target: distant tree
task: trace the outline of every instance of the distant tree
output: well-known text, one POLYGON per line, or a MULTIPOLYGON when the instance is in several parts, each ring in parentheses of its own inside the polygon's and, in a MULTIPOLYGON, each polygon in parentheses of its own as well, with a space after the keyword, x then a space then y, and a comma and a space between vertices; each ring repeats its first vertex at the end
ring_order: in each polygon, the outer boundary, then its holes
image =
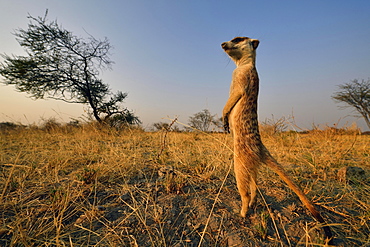
POLYGON ((340 90, 336 92, 331 96, 335 101, 346 104, 341 108, 354 108, 365 120, 365 121, 370 129, 370 78, 366 82, 363 78, 361 82, 354 78, 350 83, 346 83, 338 86, 340 90))
POLYGON ((45 16, 35 18, 29 15, 30 22, 26 30, 20 29, 16 31, 14 35, 21 46, 25 49, 27 56, 9 56, 3 53, 4 62, 0 64, 0 74, 6 79, 2 83, 9 85, 14 85, 18 91, 30 94, 32 99, 37 99, 50 98, 67 102, 85 104, 89 106, 89 112, 97 121, 101 123, 115 115, 120 115, 129 123, 138 122, 138 118, 126 114, 131 113, 121 105, 128 94, 119 91, 115 94, 111 92, 108 85, 104 83, 98 77, 100 72, 111 67, 113 61, 110 60, 109 53, 111 46, 107 39, 102 40, 98 40, 90 35, 87 39, 83 39, 72 34, 71 32, 64 29, 55 21, 48 22, 46 19, 47 15, 47 10, 45 16))
POLYGON ((155 123, 153 123, 153 126, 155 130, 159 131, 164 130, 169 131, 169 123, 159 122, 155 123))
POLYGON ((286 131, 287 127, 287 123, 289 119, 288 119, 285 117, 284 116, 278 119, 275 119, 274 115, 272 115, 272 118, 266 118, 265 121, 261 122, 260 125, 260 130, 270 135, 274 135, 278 133, 282 133, 282 132, 286 131))
POLYGON ((138 125, 142 123, 138 117, 134 115, 134 113, 126 109, 125 109, 118 113, 113 115, 105 120, 105 121, 109 126, 114 127, 117 129, 121 129, 130 125, 138 125))
POLYGON ((176 124, 175 126, 175 122, 171 123, 159 122, 155 123, 153 123, 153 126, 154 130, 161 131, 161 130, 170 131, 180 132, 181 131, 179 127, 176 124))
POLYGON ((188 124, 193 128, 203 131, 209 131, 212 126, 218 128, 222 126, 222 122, 221 118, 217 118, 216 115, 212 115, 207 109, 205 109, 193 115, 194 116, 189 117, 188 124))

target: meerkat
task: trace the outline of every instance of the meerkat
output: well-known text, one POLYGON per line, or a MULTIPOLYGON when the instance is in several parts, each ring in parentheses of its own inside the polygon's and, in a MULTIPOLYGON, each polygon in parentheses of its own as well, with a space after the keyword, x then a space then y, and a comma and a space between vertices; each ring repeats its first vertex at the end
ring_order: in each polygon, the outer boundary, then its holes
MULTIPOLYGON (((326 223, 311 201, 306 196, 303 192, 291 179, 284 170, 282 166, 274 159, 262 142, 260 136, 257 115, 257 103, 259 88, 259 79, 255 64, 256 58, 256 50, 259 44, 259 40, 242 37, 237 37, 229 41, 221 44, 223 49, 234 62, 237 68, 233 71, 229 97, 223 109, 223 117, 224 127, 227 132, 231 132, 233 137, 234 159, 234 167, 237 187, 240 194, 242 203, 240 213, 242 217, 246 217, 248 209, 254 202, 256 195, 256 183, 258 170, 261 164, 265 164, 279 175, 296 194, 318 222, 326 223)), ((332 233, 328 226, 323 227, 326 236, 330 241, 332 238, 332 233)))

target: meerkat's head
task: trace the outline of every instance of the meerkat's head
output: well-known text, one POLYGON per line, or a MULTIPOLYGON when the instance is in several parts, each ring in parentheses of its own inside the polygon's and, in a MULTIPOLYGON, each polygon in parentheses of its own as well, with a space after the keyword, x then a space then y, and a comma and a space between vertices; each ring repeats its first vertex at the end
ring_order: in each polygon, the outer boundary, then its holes
POLYGON ((247 63, 252 62, 254 65, 256 56, 256 50, 259 44, 259 40, 255 39, 251 39, 247 37, 237 37, 229 41, 222 43, 221 46, 224 50, 230 57, 235 63, 237 66, 243 63, 247 63))

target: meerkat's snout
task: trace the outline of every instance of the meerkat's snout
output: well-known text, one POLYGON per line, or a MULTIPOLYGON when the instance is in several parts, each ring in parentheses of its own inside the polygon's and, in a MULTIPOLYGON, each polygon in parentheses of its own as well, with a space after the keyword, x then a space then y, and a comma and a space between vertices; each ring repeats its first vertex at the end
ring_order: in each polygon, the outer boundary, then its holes
POLYGON ((223 48, 225 52, 226 51, 232 49, 232 47, 227 43, 229 42, 224 42, 221 44, 222 50, 223 48))

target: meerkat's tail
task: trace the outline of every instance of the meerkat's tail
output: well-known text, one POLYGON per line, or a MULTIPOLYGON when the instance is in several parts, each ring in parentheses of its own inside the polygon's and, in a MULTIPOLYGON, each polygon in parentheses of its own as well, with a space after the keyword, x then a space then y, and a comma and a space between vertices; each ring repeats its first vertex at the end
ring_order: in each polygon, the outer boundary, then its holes
MULTIPOLYGON (((269 154, 268 155, 268 156, 266 160, 265 159, 265 164, 280 176, 282 180, 284 180, 287 184, 297 195, 305 206, 311 213, 318 222, 324 224, 326 223, 311 201, 309 200, 303 192, 291 179, 284 170, 282 166, 269 154)), ((329 241, 329 245, 330 243, 331 245, 333 236, 331 230, 329 226, 323 226, 323 229, 325 233, 325 235, 329 241)))

